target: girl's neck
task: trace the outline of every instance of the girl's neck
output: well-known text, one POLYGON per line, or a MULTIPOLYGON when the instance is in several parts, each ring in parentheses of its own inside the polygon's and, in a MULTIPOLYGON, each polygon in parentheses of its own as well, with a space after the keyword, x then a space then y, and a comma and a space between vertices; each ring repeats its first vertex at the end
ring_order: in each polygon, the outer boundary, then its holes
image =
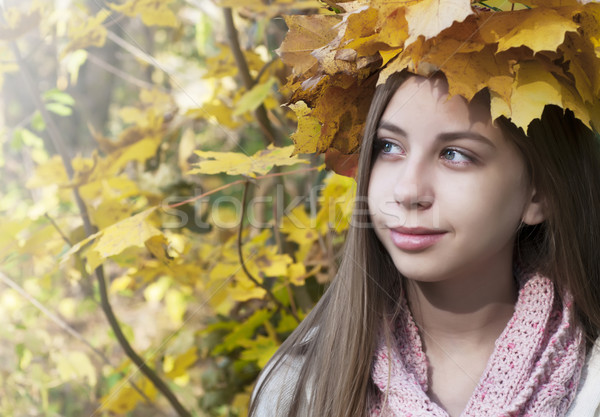
POLYGON ((468 274, 437 282, 408 282, 408 300, 412 314, 425 342, 430 339, 438 343, 444 343, 459 340, 461 345, 472 344, 481 346, 481 343, 492 342, 499 336, 512 315, 518 292, 518 286, 513 276, 511 264, 506 262, 506 267, 490 267, 475 273, 468 274))

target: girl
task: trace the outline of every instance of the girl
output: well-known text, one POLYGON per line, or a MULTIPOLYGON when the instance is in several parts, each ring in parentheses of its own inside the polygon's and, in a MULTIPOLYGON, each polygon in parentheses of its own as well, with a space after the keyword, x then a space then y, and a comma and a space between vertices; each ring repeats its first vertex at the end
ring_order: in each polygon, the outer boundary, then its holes
POLYGON ((403 416, 600 416, 600 352, 593 346, 600 329, 600 262, 597 253, 600 219, 594 208, 600 204, 600 151, 597 138, 569 112, 548 105, 541 119, 531 124, 528 138, 502 117, 492 124, 485 90, 469 103, 459 95, 447 100, 447 84, 442 76, 428 78, 400 72, 376 89, 359 157, 356 207, 339 273, 317 306, 282 346, 266 368, 256 387, 249 416, 359 416, 380 415, 403 416))
MULTIPOLYGON (((359 155, 355 209, 338 274, 316 307, 284 343, 262 373, 253 396, 249 416, 363 417, 368 416, 600 416, 600 329, 600 261, 596 253, 599 244, 600 218, 595 209, 600 203, 600 146, 595 134, 569 111, 547 104, 541 117, 530 123, 526 134, 503 116, 491 120, 491 94, 484 88, 469 102, 458 94, 449 98, 449 86, 442 72, 427 78, 401 71, 395 73, 376 89, 367 118, 359 155)), ((446 56, 440 42, 428 43, 440 63, 451 65, 453 79, 468 53, 481 53, 479 63, 488 62, 499 83, 504 70, 494 70, 495 30, 477 37, 488 22, 487 16, 475 31, 467 19, 464 27, 455 26, 443 36, 458 36, 454 45, 467 45, 468 52, 446 56)), ((566 58, 536 64, 528 50, 516 48, 512 52, 522 65, 518 76, 527 78, 527 70, 554 66, 556 73, 567 67, 566 58)), ((349 50, 320 48, 323 57, 340 57, 339 71, 346 76, 352 69, 349 50)), ((313 75, 310 80, 326 83, 334 66, 328 65, 323 76, 313 75)), ((356 64, 357 78, 366 78, 363 73, 374 60, 356 64)), ((404 52, 407 59, 419 55, 423 41, 413 42, 413 52, 404 52)), ((572 20, 586 23, 585 31, 594 25, 578 14, 572 20)), ((534 95, 531 82, 518 93, 534 95)), ((326 95, 324 83, 312 89, 326 95)), ((483 66, 481 77, 485 81, 489 68, 483 66)), ((545 85, 557 84, 551 74, 545 85)), ((352 13, 343 21, 353 26, 352 13)))

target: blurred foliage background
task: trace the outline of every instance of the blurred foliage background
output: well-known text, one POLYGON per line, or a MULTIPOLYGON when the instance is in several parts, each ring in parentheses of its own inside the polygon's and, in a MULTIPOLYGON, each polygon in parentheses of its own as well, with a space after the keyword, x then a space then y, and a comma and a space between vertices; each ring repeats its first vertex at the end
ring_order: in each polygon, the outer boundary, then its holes
POLYGON ((353 205, 354 180, 324 170, 322 155, 290 155, 293 147, 289 137, 297 124, 292 112, 283 106, 289 93, 283 87, 289 74, 275 53, 287 30, 282 14, 327 13, 318 1, 266 0, 4 0, 0 2, 0 133, 0 414, 6 416, 245 416, 255 378, 279 345, 314 305, 334 274, 353 205))

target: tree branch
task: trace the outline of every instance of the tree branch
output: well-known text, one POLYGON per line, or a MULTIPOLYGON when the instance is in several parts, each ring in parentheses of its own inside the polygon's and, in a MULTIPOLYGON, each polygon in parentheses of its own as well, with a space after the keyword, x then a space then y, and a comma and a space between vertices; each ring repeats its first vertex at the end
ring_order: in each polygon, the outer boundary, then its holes
MULTIPOLYGON (((247 92, 254 86, 256 81, 252 79, 248 65, 239 43, 238 33, 233 21, 232 8, 223 8, 226 30, 229 41, 239 73, 247 92)), ((268 118, 266 110, 262 103, 254 112, 256 118, 264 134, 269 142, 277 146, 281 146, 282 144, 271 123, 268 118)))
MULTIPOLYGON (((95 271, 97 281, 101 299, 101 305, 105 315, 118 341, 125 353, 140 370, 167 399, 180 417, 191 417, 190 413, 186 410, 163 380, 155 373, 133 349, 124 335, 110 304, 108 297, 103 268, 101 264, 95 271)), ((44 105, 34 80, 21 58, 20 52, 16 43, 11 41, 11 48, 18 63, 26 85, 34 102, 47 126, 48 133, 55 148, 60 155, 69 179, 73 178, 74 172, 69 155, 61 135, 53 119, 44 105)), ((73 187, 73 192, 83 223, 86 236, 91 236, 94 232, 86 206, 77 187, 73 187)))

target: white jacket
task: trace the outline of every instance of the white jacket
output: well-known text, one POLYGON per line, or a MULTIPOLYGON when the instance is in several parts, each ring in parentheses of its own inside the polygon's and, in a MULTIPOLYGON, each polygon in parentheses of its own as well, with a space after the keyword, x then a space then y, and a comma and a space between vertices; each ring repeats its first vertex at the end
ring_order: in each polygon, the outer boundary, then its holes
POLYGON ((586 362, 582 371, 582 375, 576 396, 568 411, 566 417, 600 417, 600 338, 596 340, 591 352, 586 359, 586 362))

